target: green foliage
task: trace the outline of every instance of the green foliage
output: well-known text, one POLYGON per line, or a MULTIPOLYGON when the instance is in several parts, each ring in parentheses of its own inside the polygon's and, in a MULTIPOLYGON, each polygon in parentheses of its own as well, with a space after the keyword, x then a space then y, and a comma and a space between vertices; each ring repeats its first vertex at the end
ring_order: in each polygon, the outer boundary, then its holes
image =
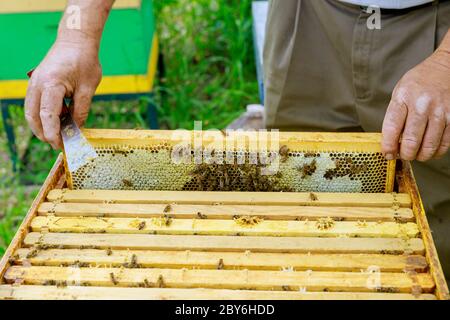
POLYGON ((251 0, 232 1, 198 0, 196 1, 155 1, 159 34, 166 67, 166 78, 159 85, 159 91, 165 93, 165 99, 158 101, 161 106, 159 110, 160 120, 165 126, 172 129, 179 128, 192 129, 194 120, 202 120, 205 128, 223 128, 241 113, 246 105, 258 101, 257 85, 255 72, 252 39, 251 0))
POLYGON ((0 178, 0 190, 3 190, 0 194, 0 203, 1 209, 0 214, 4 216, 0 220, 0 257, 2 256, 8 244, 10 243, 30 205, 32 200, 36 195, 38 191, 38 187, 26 187, 20 184, 16 178, 9 178, 5 179, 5 175, 0 178))

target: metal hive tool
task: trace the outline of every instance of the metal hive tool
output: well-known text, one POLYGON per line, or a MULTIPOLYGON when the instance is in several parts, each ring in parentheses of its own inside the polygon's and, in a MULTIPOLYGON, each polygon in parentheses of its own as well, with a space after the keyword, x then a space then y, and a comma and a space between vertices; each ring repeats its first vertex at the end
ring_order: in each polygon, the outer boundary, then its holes
POLYGON ((72 173, 69 180, 74 189, 144 190, 239 191, 338 192, 355 192, 372 193, 389 192, 393 191, 394 162, 385 160, 381 153, 379 144, 380 134, 306 134, 280 133, 276 151, 269 148, 265 151, 252 149, 251 143, 223 151, 223 163, 195 163, 196 156, 200 156, 208 162, 207 154, 217 157, 218 151, 210 146, 208 139, 204 139, 200 146, 191 141, 186 142, 180 154, 184 154, 186 162, 174 163, 172 156, 176 148, 180 148, 180 140, 172 139, 173 131, 127 131, 85 130, 85 135, 94 147, 99 156, 83 167, 72 173), (258 151, 272 162, 252 164, 254 151, 258 151), (264 174, 264 169, 274 162, 276 158, 279 170, 270 174, 264 174), (227 157, 234 159, 231 163, 227 157))

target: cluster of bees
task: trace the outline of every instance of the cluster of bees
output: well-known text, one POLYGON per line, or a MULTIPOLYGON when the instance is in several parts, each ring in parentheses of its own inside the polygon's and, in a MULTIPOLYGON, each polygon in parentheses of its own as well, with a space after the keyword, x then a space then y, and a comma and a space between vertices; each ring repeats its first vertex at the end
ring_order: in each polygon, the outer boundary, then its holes
MULTIPOLYGON (((197 191, 269 191, 278 192, 280 191, 289 192, 293 191, 290 187, 280 186, 281 171, 274 175, 265 175, 261 174, 262 165, 245 163, 243 164, 210 164, 204 163, 196 166, 190 173, 192 179, 185 185, 184 189, 194 186, 197 191)), ((340 159, 335 159, 335 168, 329 169, 324 174, 324 179, 331 180, 336 177, 353 176, 367 171, 368 167, 366 163, 360 164, 355 163, 352 158, 346 157, 344 160, 340 159)), ((297 169, 303 180, 312 175, 318 170, 318 164, 316 158, 321 156, 317 153, 305 153, 305 158, 311 158, 310 162, 302 164, 297 169)), ((279 153, 281 163, 285 163, 288 159, 290 154, 289 148, 285 145, 280 148, 279 153)))
POLYGON ((335 177, 342 177, 347 176, 351 177, 365 172, 369 169, 367 163, 358 164, 354 162, 352 158, 348 157, 342 160, 339 159, 335 160, 335 168, 327 170, 324 175, 324 179, 331 180, 335 177))
POLYGON ((317 162, 314 158, 311 163, 307 164, 305 164, 299 168, 299 170, 301 173, 303 179, 307 177, 308 176, 310 176, 316 172, 317 168, 317 162))
POLYGON ((325 217, 327 218, 321 218, 316 221, 316 228, 320 230, 327 230, 333 227, 335 223, 333 219, 329 217, 325 217))
POLYGON ((190 173, 192 177, 190 181, 185 185, 185 189, 193 185, 196 187, 196 191, 238 191, 261 192, 279 192, 281 191, 288 192, 293 190, 279 185, 279 179, 282 177, 280 172, 274 175, 266 175, 262 174, 263 165, 259 164, 210 164, 203 163, 196 166, 190 173))
MULTIPOLYGON (((184 189, 193 189, 188 187, 194 186, 195 190, 200 191, 272 191, 277 192, 281 191, 288 192, 294 191, 290 188, 279 184, 282 177, 281 171, 274 175, 265 175, 261 174, 262 165, 245 163, 243 164, 210 164, 204 163, 196 166, 190 173, 192 179, 185 185, 184 189)), ((349 156, 343 160, 335 159, 335 168, 329 169, 324 174, 324 179, 331 180, 336 177, 353 176, 367 171, 368 167, 366 163, 360 164, 355 163, 349 156)), ((301 165, 297 169, 302 179, 312 176, 318 169, 318 163, 316 158, 321 156, 319 153, 305 153, 304 158, 311 158, 310 161, 301 165)), ((284 163, 288 160, 290 153, 289 148, 284 145, 279 149, 280 162, 284 163)))
POLYGON ((257 216, 237 216, 233 218, 235 219, 234 220, 239 226, 248 227, 256 225, 263 221, 263 219, 257 216))

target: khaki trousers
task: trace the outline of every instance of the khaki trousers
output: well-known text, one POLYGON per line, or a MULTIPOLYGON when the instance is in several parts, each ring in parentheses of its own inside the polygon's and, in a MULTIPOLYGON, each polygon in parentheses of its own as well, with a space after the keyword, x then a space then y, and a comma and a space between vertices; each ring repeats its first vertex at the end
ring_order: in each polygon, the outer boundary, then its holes
MULTIPOLYGON (((264 53, 266 126, 284 131, 358 131, 379 132, 394 87, 405 73, 432 54, 450 27, 450 1, 436 1, 432 4, 404 10, 381 10, 381 29, 370 30, 366 24, 370 15, 363 8, 333 0, 270 0, 264 53)), ((450 154, 443 159, 424 164, 415 162, 414 169, 441 261, 447 277, 450 278, 450 154)))

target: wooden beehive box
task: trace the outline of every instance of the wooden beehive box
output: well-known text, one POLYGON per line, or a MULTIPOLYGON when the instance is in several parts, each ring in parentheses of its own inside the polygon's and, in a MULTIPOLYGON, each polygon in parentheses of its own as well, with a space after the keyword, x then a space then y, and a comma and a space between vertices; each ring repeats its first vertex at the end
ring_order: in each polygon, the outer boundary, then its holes
MULTIPOLYGON (((449 299, 449 294, 411 168, 408 162, 386 162, 380 155, 378 134, 316 134, 280 133, 280 173, 268 179, 257 175, 259 169, 244 174, 239 166, 215 167, 216 172, 204 165, 179 164, 175 169, 163 159, 174 150, 176 141, 170 131, 111 131, 85 130, 85 134, 100 155, 89 167, 70 175, 65 169, 63 156, 59 157, 0 264, 0 298, 9 299, 385 299, 449 299), (111 165, 107 168, 101 166, 107 161, 111 165), (213 188, 227 191, 205 191, 213 188)), ((202 152, 206 150, 205 139, 202 143, 202 152)), ((249 142, 244 148, 251 149, 249 142)))

